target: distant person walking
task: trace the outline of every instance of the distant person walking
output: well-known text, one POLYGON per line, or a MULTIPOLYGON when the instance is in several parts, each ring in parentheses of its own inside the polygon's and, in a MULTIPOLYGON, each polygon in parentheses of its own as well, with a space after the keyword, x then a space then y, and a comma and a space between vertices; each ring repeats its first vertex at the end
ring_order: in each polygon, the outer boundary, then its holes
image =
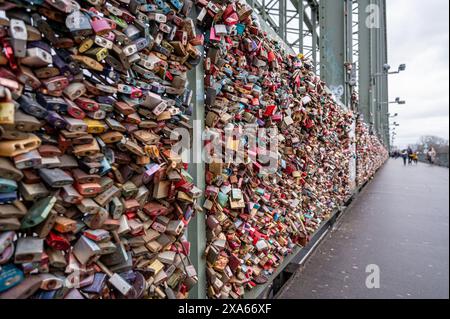
POLYGON ((404 164, 405 167, 407 164, 408 154, 407 150, 403 150, 401 153, 401 156, 403 160, 404 164))
POLYGON ((414 152, 412 155, 412 162, 416 165, 418 165, 419 160, 417 152, 414 152))
POLYGON ((411 147, 408 147, 407 153, 408 155, 408 164, 411 165, 412 165, 413 159, 412 157, 414 152, 413 151, 411 147))
POLYGON ((432 147, 431 147, 428 152, 427 155, 427 159, 430 164, 434 165, 436 160, 436 152, 434 148, 432 147))

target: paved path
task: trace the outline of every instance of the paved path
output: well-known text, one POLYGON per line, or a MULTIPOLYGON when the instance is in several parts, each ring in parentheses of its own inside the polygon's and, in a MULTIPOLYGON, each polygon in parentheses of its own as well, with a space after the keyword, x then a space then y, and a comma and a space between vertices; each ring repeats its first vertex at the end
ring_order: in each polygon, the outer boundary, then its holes
POLYGON ((416 167, 403 167, 401 159, 389 161, 352 204, 332 233, 320 245, 303 270, 297 273, 292 281, 281 294, 280 298, 293 299, 344 299, 348 298, 367 299, 410 299, 449 298, 449 169, 421 164, 416 167), (380 289, 367 289, 366 284, 366 266, 376 264, 380 269, 380 289))

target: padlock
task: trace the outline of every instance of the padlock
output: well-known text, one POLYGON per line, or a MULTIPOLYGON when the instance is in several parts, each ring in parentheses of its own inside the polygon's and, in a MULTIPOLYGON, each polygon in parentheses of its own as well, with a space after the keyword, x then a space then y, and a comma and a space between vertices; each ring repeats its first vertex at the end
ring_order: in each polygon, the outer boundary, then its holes
POLYGON ((0 102, 0 125, 14 125, 15 123, 15 105, 11 102, 0 102))
POLYGON ((4 266, 3 265, 0 271, 0 293, 1 293, 10 289, 16 286, 25 279, 22 271, 13 265, 12 264, 8 264, 4 266))
POLYGON ((36 233, 37 233, 39 238, 43 239, 46 238, 52 229, 55 223, 57 217, 57 213, 55 210, 51 210, 47 216, 44 222, 40 223, 36 229, 36 233))
POLYGON ((96 18, 98 17, 91 19, 90 23, 91 23, 92 28, 97 35, 101 35, 106 34, 113 30, 113 29, 110 22, 108 20, 101 18, 96 18))
POLYGON ((44 251, 44 243, 43 239, 28 237, 18 239, 15 253, 14 262, 19 264, 20 263, 25 263, 40 262, 41 258, 44 251))
POLYGON ((22 140, 16 141, 0 141, 0 156, 9 157, 14 157, 23 154, 27 153, 36 149, 41 145, 41 141, 38 137, 31 133, 28 138, 22 140))
POLYGON ((38 201, 30 208, 28 212, 22 220, 21 229, 27 229, 36 226, 43 222, 45 220, 52 209, 56 202, 56 197, 48 197, 38 201))
POLYGON ((80 83, 72 83, 64 90, 64 94, 69 100, 73 101, 79 98, 86 93, 86 88, 84 84, 80 83))
POLYGON ((9 160, 5 158, 0 158, 0 178, 3 178, 13 180, 17 182, 21 180, 23 178, 23 174, 20 170, 13 166, 12 162, 9 160))
POLYGON ((12 45, 14 49, 14 53, 16 57, 21 58, 26 57, 27 53, 26 51, 27 47, 28 34, 26 25, 23 21, 15 19, 10 19, 10 26, 9 30, 12 40, 12 45))
POLYGON ((101 262, 97 261, 96 264, 101 268, 103 272, 109 276, 108 282, 118 291, 124 296, 125 296, 129 295, 132 290, 132 286, 119 275, 117 273, 113 273, 104 265, 101 262))
POLYGON ((19 186, 20 191, 24 199, 31 202, 47 197, 49 195, 49 191, 45 186, 45 185, 39 182, 38 183, 32 184, 20 183, 19 186))
MULTIPOLYGON (((66 268, 69 273, 77 269, 87 275, 78 291, 71 286, 66 298, 92 297, 82 289, 94 283, 93 268, 88 264, 101 258, 113 273, 119 273, 133 285, 129 293, 122 288, 119 277, 112 281, 118 288, 103 286, 113 298, 124 298, 117 289, 122 289, 127 298, 141 298, 145 289, 143 285, 152 273, 136 271, 135 258, 142 258, 142 264, 152 261, 149 252, 158 252, 166 264, 155 268, 158 274, 152 279, 150 297, 183 297, 195 281, 194 277, 186 279, 180 267, 181 257, 173 258, 169 251, 183 243, 177 237, 182 235, 193 213, 195 204, 200 192, 182 170, 187 168, 179 159, 167 154, 166 149, 172 142, 168 139, 178 126, 190 129, 188 113, 193 92, 186 89, 186 72, 200 61, 201 53, 191 46, 197 45, 195 41, 189 44, 197 35, 192 19, 182 18, 190 12, 193 2, 159 2, 155 5, 134 1, 110 2, 87 0, 93 7, 86 11, 71 1, 60 0, 45 4, 34 2, 25 15, 20 7, 11 15, 1 15, 6 27, 10 25, 9 19, 24 20, 27 33, 26 55, 15 62, 14 49, 6 45, 0 59, 2 66, 0 87, 5 86, 12 94, 2 89, 4 101, 17 100, 21 108, 14 107, 13 121, 9 118, 0 124, 2 137, 0 146, 22 143, 39 137, 39 144, 16 154, 9 151, 11 160, 4 158, 5 153, 0 154, 0 174, 2 189, 0 200, 3 206, 0 230, 17 230, 20 236, 30 229, 45 242, 45 252, 36 264, 22 264, 26 279, 34 272, 52 272, 66 268), (90 254, 83 255, 82 243, 76 243, 83 235, 97 244, 90 254), (164 205, 154 207, 147 205, 152 199, 152 191, 164 205), (171 277, 173 282, 171 287, 163 283, 171 277), (177 295, 177 285, 182 285, 182 292, 177 295), (23 200, 22 207, 17 206, 19 198, 23 200), (58 25, 65 25, 67 29, 59 30, 58 25), (69 251, 77 251, 74 257, 69 251), (169 165, 166 173, 166 159, 169 165)), ((41 290, 32 297, 42 299, 61 297, 64 292, 44 290, 60 286, 50 274, 42 277, 41 290)))
POLYGON ((91 258, 100 253, 101 250, 99 246, 93 241, 84 236, 81 236, 76 243, 73 248, 73 253, 74 255, 81 264, 86 265, 91 258))
POLYGON ((95 44, 103 48, 110 50, 113 48, 113 43, 112 41, 98 35, 96 35, 94 39, 95 44))
POLYGON ((63 12, 66 13, 71 13, 75 11, 80 9, 80 6, 76 1, 72 0, 47 0, 45 1, 58 10, 63 12))
POLYGON ((67 88, 67 87, 69 84, 69 82, 67 78, 63 76, 58 76, 51 78, 47 79, 42 82, 47 89, 47 90, 51 92, 54 91, 62 91, 67 88))
MULTIPOLYGON (((42 106, 46 108, 47 110, 52 111, 59 111, 63 113, 67 112, 67 105, 66 101, 62 98, 58 97, 54 97, 41 94, 36 95, 36 101, 42 106)), ((62 78, 54 77, 52 81, 47 84, 56 86, 52 90, 58 90, 63 87, 67 87, 68 83, 67 78, 62 78)))
POLYGON ((26 53, 25 57, 21 59, 21 63, 27 66, 36 68, 41 67, 46 67, 50 64, 52 64, 53 60, 51 54, 48 52, 38 47, 34 47, 36 48, 30 48, 26 49, 26 53))
POLYGON ((48 114, 48 110, 47 110, 33 99, 30 97, 26 95, 22 95, 19 100, 20 106, 23 111, 28 114, 36 117, 40 119, 42 119, 46 118, 48 114))
POLYGON ((72 55, 72 59, 77 62, 82 64, 83 65, 87 68, 91 70, 99 72, 103 72, 104 68, 104 66, 99 62, 87 56, 79 55, 72 55))

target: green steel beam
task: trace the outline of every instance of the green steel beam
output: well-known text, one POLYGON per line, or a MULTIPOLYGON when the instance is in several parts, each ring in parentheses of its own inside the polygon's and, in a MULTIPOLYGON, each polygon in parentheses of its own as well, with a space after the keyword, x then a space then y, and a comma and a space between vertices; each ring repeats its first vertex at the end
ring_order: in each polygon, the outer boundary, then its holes
POLYGON ((299 1, 298 4, 297 8, 299 17, 299 40, 298 38, 299 44, 299 52, 302 53, 303 53, 304 45, 303 37, 304 29, 303 25, 305 20, 304 17, 304 8, 303 1, 299 1))
POLYGON ((286 31, 287 25, 287 0, 279 0, 279 25, 278 34, 285 43, 286 41, 287 35, 286 31))
MULTIPOLYGON (((313 22, 313 17, 309 17, 305 10, 303 10, 303 19, 305 24, 311 33, 313 33, 314 29, 318 28, 317 27, 313 22)), ((315 16, 316 21, 317 19, 317 9, 319 5, 317 1, 307 0, 309 1, 306 1, 309 7, 311 7, 313 13, 312 16, 315 16)), ((294 7, 295 7, 298 11, 299 7, 303 7, 304 9, 303 0, 290 0, 294 7)), ((316 32, 316 40, 318 44, 320 41, 316 32)))
MULTIPOLYGON (((205 126, 204 85, 204 68, 202 62, 196 68, 188 73, 188 86, 193 92, 193 96, 192 100, 193 106, 193 113, 191 117, 191 124, 193 127, 192 141, 189 168, 189 173, 193 178, 196 185, 203 190, 205 189, 205 162, 201 159, 202 149, 202 135, 205 126)), ((190 298, 195 299, 206 299, 207 284, 206 273, 206 261, 204 254, 206 247, 206 223, 204 213, 197 212, 190 222, 188 228, 188 238, 191 243, 191 260, 197 270, 198 280, 198 284, 190 291, 190 298)), ((197 15, 196 10, 192 10, 191 18, 195 19, 197 15)), ((203 198, 199 198, 200 206, 203 202, 203 198)), ((196 32, 201 32, 198 28, 196 32)))
MULTIPOLYGON (((374 35, 374 44, 372 47, 374 59, 374 66, 375 68, 372 72, 372 74, 381 74, 383 71, 383 67, 381 58, 381 35, 382 31, 380 10, 377 11, 378 17, 375 14, 375 19, 379 19, 380 24, 378 28, 371 28, 374 35)), ((383 76, 374 76, 375 88, 375 124, 377 136, 381 139, 383 134, 382 130, 381 119, 382 106, 381 102, 382 92, 382 84, 383 76)), ((375 5, 380 9, 381 0, 374 0, 373 3, 375 5)))
POLYGON ((372 75, 372 58, 371 49, 372 45, 371 36, 371 31, 366 23, 367 19, 369 18, 369 14, 366 10, 371 3, 371 0, 358 0, 359 10, 359 84, 359 113, 361 113, 364 119, 364 121, 372 127, 374 120, 372 107, 373 103, 372 90, 373 91, 371 73, 372 75))
MULTIPOLYGON (((388 29, 387 22, 387 15, 386 0, 382 0, 382 11, 383 27, 384 31, 382 34, 382 43, 383 52, 382 50, 383 60, 383 64, 387 64, 388 60, 387 29, 388 29)), ((385 144, 390 151, 391 146, 390 139, 390 126, 389 117, 384 114, 389 114, 389 104, 383 104, 384 108, 383 113, 385 117, 384 120, 385 125, 384 130, 385 134, 384 138, 385 140, 385 144)), ((389 101, 389 77, 384 77, 382 84, 383 88, 382 102, 389 101)))
POLYGON ((340 1, 321 1, 319 5, 320 33, 321 77, 327 84, 337 99, 341 101, 345 106, 350 107, 351 88, 348 82, 348 76, 346 70, 346 63, 352 63, 353 57, 352 51, 353 47, 352 42, 352 4, 351 0, 344 0, 340 1))

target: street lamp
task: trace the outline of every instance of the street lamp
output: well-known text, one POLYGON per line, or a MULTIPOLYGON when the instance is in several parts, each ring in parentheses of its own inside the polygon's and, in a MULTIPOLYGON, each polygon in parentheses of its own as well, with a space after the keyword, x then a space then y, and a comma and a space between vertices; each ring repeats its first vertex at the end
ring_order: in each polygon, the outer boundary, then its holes
POLYGON ((396 101, 386 102, 380 102, 381 105, 394 104, 405 105, 406 103, 406 101, 400 99, 402 98, 398 97, 394 100, 396 101))
POLYGON ((392 68, 391 67, 389 64, 385 64, 383 67, 383 73, 378 73, 373 75, 374 77, 377 76, 382 76, 387 75, 398 74, 406 70, 406 64, 400 64, 397 71, 391 72, 388 71, 392 68))
POLYGON ((396 113, 395 114, 391 116, 391 114, 390 113, 386 113, 386 116, 390 118, 394 118, 398 116, 400 114, 396 113))
MULTIPOLYGON (((392 72, 388 72, 388 74, 400 74, 398 73, 402 72, 406 70, 406 64, 401 64, 400 66, 399 64, 398 71, 392 72)), ((389 68, 390 70, 390 67, 389 68)))
POLYGON ((390 102, 390 104, 397 104, 402 105, 406 104, 406 101, 400 99, 402 98, 398 97, 394 100, 396 101, 390 102))

